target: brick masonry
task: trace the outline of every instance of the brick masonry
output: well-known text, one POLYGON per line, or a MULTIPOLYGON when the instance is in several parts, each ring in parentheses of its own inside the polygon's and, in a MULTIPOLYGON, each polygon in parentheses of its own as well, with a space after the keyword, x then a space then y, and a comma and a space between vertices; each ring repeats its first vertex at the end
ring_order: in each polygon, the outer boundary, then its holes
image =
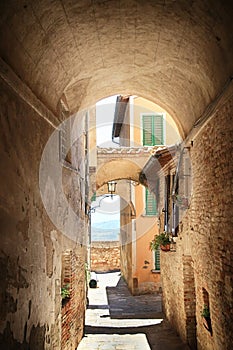
POLYGON ((85 264, 84 260, 77 251, 67 251, 69 252, 63 255, 63 267, 67 267, 69 271, 64 276, 63 284, 69 286, 70 296, 67 300, 65 300, 62 308, 61 317, 62 328, 61 335, 61 350, 75 349, 81 340, 83 335, 83 331, 84 315, 86 295, 86 291, 83 287, 83 281, 85 278, 85 264))
POLYGON ((164 303, 164 309, 169 320, 176 328, 184 340, 188 342, 195 349, 195 339, 197 335, 197 346, 199 350, 231 350, 233 342, 233 270, 232 266, 233 256, 233 239, 231 233, 233 225, 232 213, 233 209, 233 184, 232 180, 233 166, 232 160, 233 148, 233 128, 232 119, 233 101, 231 98, 218 112, 212 120, 208 123, 194 140, 193 146, 190 151, 193 175, 193 190, 190 207, 183 218, 176 246, 176 252, 161 253, 161 271, 163 283, 164 303), (213 335, 207 331, 203 324, 201 313, 205 301, 203 295, 203 288, 208 292, 213 335))
POLYGON ((120 269, 120 249, 119 242, 117 241, 110 242, 110 241, 100 241, 96 242, 92 242, 91 245, 91 270, 93 271, 100 272, 104 272, 118 270, 120 269))

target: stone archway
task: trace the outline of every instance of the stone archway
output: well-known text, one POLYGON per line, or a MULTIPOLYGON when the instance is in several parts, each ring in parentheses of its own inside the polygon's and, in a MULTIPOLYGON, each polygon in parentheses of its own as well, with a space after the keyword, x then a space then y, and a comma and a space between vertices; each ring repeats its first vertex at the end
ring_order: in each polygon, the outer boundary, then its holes
MULTIPOLYGON (((65 239, 59 230, 50 220, 41 200, 38 178, 41 156, 48 139, 64 118, 92 105, 101 98, 120 93, 142 96, 158 104, 170 113, 184 136, 211 117, 189 145, 195 174, 193 201, 180 230, 179 249, 171 262, 167 276, 172 287, 170 302, 179 297, 179 275, 174 274, 182 265, 181 257, 188 245, 193 259, 197 305, 197 336, 200 348, 231 349, 233 341, 233 322, 229 307, 232 303, 232 236, 228 234, 232 229, 232 165, 232 116, 233 106, 231 85, 233 68, 232 22, 232 0, 156 1, 66 1, 32 1, 25 3, 19 0, 11 1, 2 0, 0 6, 0 71, 1 159, 3 163, 1 175, 1 219, 2 227, 1 250, 2 273, 1 294, 5 299, 1 317, 3 321, 0 332, 5 348, 13 344, 19 347, 32 347, 35 343, 41 348, 52 346, 55 350, 60 349, 59 331, 60 327, 60 258, 63 250, 78 246, 78 256, 85 256, 83 241, 65 239), (208 292, 213 324, 213 337, 209 335, 203 327, 200 312, 203 306, 202 287, 208 292), (66 108, 61 114, 61 100, 66 108)), ((85 121, 80 117, 81 141, 74 158, 75 168, 65 168, 65 187, 69 188, 68 195, 77 210, 77 230, 74 237, 81 237, 88 224, 85 203, 85 171, 80 164, 85 157, 85 121)), ((182 332, 185 327, 185 316, 178 312, 184 309, 183 296, 179 300, 179 306, 172 316, 177 319, 177 331, 182 332)), ((84 260, 75 275, 80 277, 80 284, 83 294, 85 287, 84 260)), ((82 318, 76 342, 82 337, 82 318)), ((83 301, 78 311, 83 315, 85 306, 83 301)), ((57 216, 62 214, 58 205, 57 216)), ((50 154, 57 155, 57 149, 50 154)))

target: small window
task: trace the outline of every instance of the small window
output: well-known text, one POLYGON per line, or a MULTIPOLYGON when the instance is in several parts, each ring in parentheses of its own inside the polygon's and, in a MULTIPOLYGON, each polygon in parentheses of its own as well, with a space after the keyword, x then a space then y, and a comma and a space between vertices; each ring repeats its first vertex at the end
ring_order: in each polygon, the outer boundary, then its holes
POLYGON ((155 115, 144 115, 142 116, 143 136, 143 145, 146 146, 163 145, 164 143, 164 119, 162 114, 159 114, 155 115))
POLYGON ((154 255, 155 253, 155 269, 156 271, 160 271, 160 249, 156 249, 158 250, 155 250, 154 255))
POLYGON ((145 210, 145 214, 149 216, 153 216, 157 214, 157 205, 155 195, 152 193, 146 188, 145 195, 145 202, 146 206, 145 210))

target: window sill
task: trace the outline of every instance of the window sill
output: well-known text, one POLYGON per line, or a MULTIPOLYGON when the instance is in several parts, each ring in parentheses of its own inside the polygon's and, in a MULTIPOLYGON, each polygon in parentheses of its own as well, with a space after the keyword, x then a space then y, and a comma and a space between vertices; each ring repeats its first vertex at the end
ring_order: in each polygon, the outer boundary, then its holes
POLYGON ((151 272, 155 274, 160 274, 160 270, 158 270, 152 269, 151 272))

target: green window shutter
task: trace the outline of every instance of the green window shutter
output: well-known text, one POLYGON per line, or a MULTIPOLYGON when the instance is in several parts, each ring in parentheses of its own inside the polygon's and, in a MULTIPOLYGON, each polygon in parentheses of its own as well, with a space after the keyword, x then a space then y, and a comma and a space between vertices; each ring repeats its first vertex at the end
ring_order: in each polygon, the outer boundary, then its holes
POLYGON ((155 270, 160 271, 160 249, 156 249, 158 250, 155 250, 155 270))
POLYGON ((145 200, 146 204, 146 215, 150 215, 152 216, 157 214, 157 210, 156 199, 153 193, 149 192, 150 191, 146 188, 145 196, 146 196, 145 200))
POLYGON ((142 117, 143 131, 143 145, 151 146, 164 144, 164 136, 163 119, 163 115, 157 114, 159 115, 143 115, 142 117))
POLYGON ((153 136, 153 116, 149 115, 144 115, 142 116, 143 120, 143 145, 153 146, 154 139, 153 136))
POLYGON ((163 115, 155 115, 153 119, 153 125, 154 141, 154 145, 163 145, 164 143, 164 136, 163 119, 163 115))

